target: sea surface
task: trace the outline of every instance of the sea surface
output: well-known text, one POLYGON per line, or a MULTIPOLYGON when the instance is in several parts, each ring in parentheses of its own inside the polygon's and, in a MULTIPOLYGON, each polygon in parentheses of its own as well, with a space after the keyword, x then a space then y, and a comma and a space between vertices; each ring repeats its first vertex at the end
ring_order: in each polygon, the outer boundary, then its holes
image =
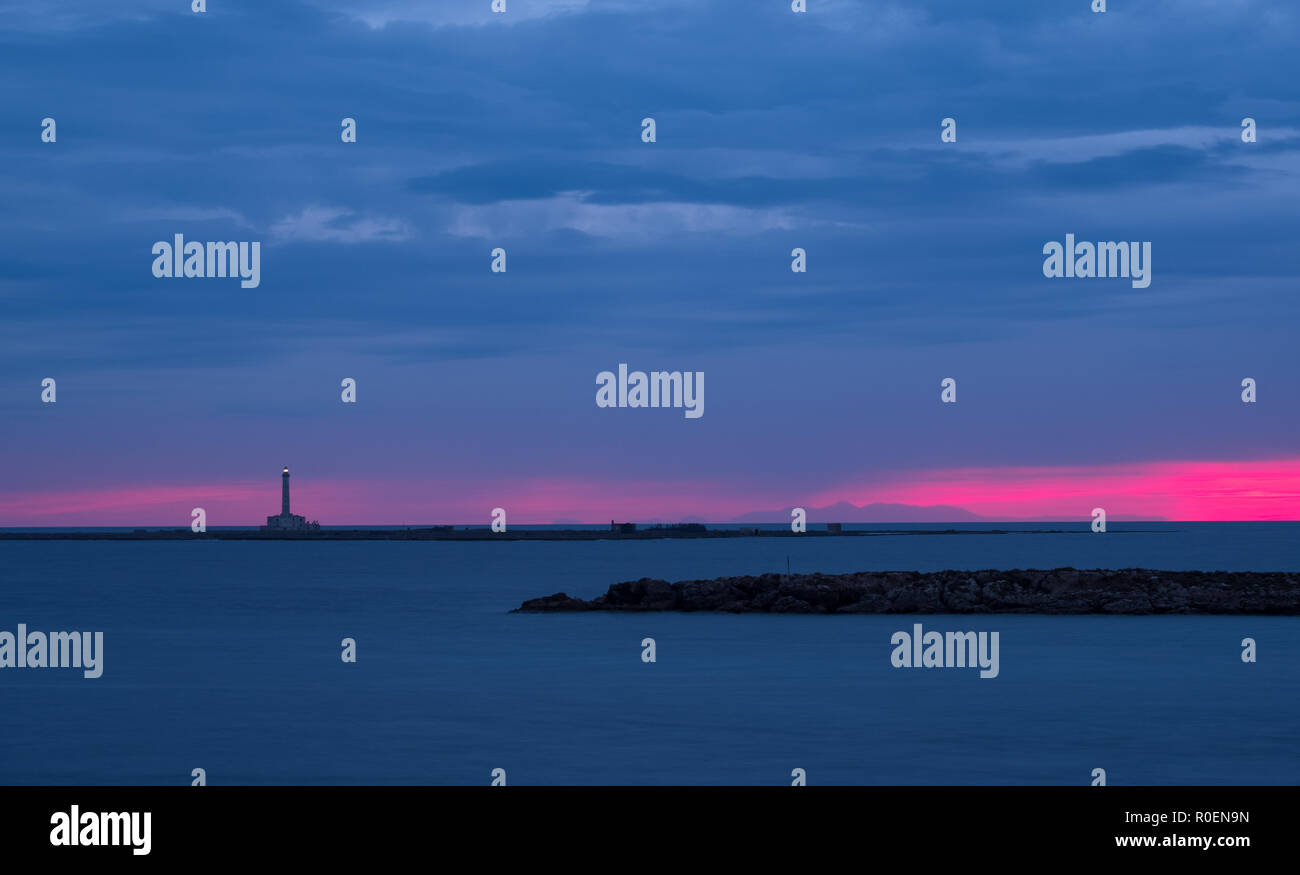
POLYGON ((953 527, 934 525, 856 526, 901 532, 868 537, 558 542, 0 541, 0 630, 103 631, 104 675, 90 680, 74 669, 0 669, 0 784, 189 784, 195 767, 205 768, 208 784, 489 784, 493 769, 506 769, 508 784, 789 784, 793 768, 804 768, 809 784, 1089 784, 1094 769, 1105 768, 1108 784, 1300 784, 1300 617, 835 616, 687 614, 512 614, 523 600, 560 591, 590 599, 612 583, 647 576, 672 580, 783 571, 915 570, 1074 567, 1300 571, 1300 523, 1111 523, 1106 534, 1092 534, 1086 524, 960 525, 961 534, 919 534, 953 527), (918 622, 927 630, 999 632, 1000 674, 983 680, 976 669, 892 668, 890 636, 918 622), (343 638, 356 639, 356 663, 340 660, 343 638), (1243 663, 1241 641, 1257 641, 1258 662, 1243 663), (642 662, 642 639, 655 638, 657 662, 642 662))

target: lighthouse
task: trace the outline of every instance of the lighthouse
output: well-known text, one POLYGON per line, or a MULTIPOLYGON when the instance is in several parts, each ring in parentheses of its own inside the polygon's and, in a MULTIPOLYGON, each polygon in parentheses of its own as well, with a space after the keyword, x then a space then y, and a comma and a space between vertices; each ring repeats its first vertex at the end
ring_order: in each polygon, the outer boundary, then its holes
POLYGON ((290 474, 288 466, 283 466, 282 474, 281 512, 277 515, 267 517, 266 525, 261 528, 263 532, 280 532, 299 533, 318 532, 320 528, 319 522, 308 522, 303 515, 292 514, 290 507, 290 474))

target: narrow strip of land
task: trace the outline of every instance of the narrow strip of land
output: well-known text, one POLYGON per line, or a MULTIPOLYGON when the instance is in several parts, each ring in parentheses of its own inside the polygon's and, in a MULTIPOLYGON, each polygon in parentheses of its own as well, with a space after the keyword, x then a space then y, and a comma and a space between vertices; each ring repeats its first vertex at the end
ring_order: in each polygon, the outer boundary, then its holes
POLYGON ((261 529, 212 529, 196 533, 187 528, 98 531, 46 529, 0 531, 0 540, 123 540, 127 541, 186 540, 278 540, 301 541, 378 540, 489 541, 633 540, 768 537, 810 538, 894 535, 1017 534, 1088 534, 1087 526, 1072 530, 966 529, 922 530, 886 529, 832 531, 817 528, 795 534, 787 528, 763 528, 751 526, 715 528, 690 524, 640 527, 568 529, 518 528, 496 533, 488 527, 459 527, 447 526, 358 529, 327 529, 308 531, 261 529))

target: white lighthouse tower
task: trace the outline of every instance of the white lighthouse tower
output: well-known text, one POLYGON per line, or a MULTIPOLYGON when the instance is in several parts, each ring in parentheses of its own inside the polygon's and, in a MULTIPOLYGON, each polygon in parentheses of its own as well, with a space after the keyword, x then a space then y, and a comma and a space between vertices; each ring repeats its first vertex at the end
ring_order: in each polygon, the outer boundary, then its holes
POLYGON ((288 466, 284 466, 282 470, 282 501, 280 514, 273 516, 268 516, 266 525, 262 527, 263 531, 288 532, 308 532, 319 531, 319 522, 308 522, 303 515, 291 514, 290 503, 290 474, 288 466))

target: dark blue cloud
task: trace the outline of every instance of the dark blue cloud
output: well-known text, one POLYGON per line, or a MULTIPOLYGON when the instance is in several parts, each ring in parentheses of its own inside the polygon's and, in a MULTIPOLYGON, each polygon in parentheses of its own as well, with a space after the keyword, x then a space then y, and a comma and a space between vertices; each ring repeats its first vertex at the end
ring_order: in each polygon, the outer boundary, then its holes
MULTIPOLYGON (((769 464, 757 450, 835 430, 835 453, 774 466, 772 478, 837 477, 857 435, 870 435, 881 464, 1023 460, 1114 458, 1277 449, 1297 430, 1296 406, 1235 435, 1191 404, 1164 407, 1158 422, 1133 381, 1216 385, 1241 370, 1277 386, 1293 376, 1299 257, 1293 240, 1300 192, 1300 99, 1295 89, 1297 12, 1280 4, 1124 4, 1095 17, 1084 2, 817 3, 801 18, 781 2, 620 3, 476 24, 439 4, 224 2, 202 17, 171 1, 130 6, 69 2, 52 18, 5 10, 0 23, 0 234, 0 410, 26 417, 28 384, 51 368, 87 379, 146 378, 159 399, 187 398, 192 417, 235 411, 277 431, 271 404, 249 413, 232 388, 198 389, 219 374, 328 374, 360 362, 379 380, 423 380, 394 397, 436 396, 449 368, 470 362, 468 392, 494 429, 566 431, 595 466, 620 455, 606 446, 587 447, 568 403, 585 397, 590 376, 631 353, 666 363, 712 362, 710 417, 723 431, 695 455, 700 471, 769 464), (1041 274, 1041 245, 1072 232, 1085 239, 1153 240, 1155 281, 1144 291, 1120 281, 1048 281, 1041 274), (150 245, 177 232, 198 240, 262 240, 262 285, 152 278, 150 245), (984 380, 986 405, 970 412, 970 444, 957 447, 926 420, 889 412, 899 399, 885 385, 929 387, 954 368, 984 380), (787 367, 804 375, 783 397, 799 415, 773 417, 747 379, 772 387, 787 367), (1241 144, 1237 126, 1249 114, 1260 122, 1260 143, 1241 144), (508 248, 509 273, 489 273, 489 250, 508 248), (342 117, 358 119, 359 143, 338 142, 342 117), (59 143, 39 143, 39 121, 57 118, 59 143), (939 120, 958 119, 958 143, 939 143, 939 120), (790 273, 790 250, 808 250, 808 274, 790 273), (640 142, 642 117, 657 118, 659 142, 640 142), (752 453, 734 447, 761 429, 765 439, 752 453)), ((414 433, 438 423, 422 414, 404 425, 414 433)), ((34 453, 40 442, 20 428, 15 440, 34 453)))

